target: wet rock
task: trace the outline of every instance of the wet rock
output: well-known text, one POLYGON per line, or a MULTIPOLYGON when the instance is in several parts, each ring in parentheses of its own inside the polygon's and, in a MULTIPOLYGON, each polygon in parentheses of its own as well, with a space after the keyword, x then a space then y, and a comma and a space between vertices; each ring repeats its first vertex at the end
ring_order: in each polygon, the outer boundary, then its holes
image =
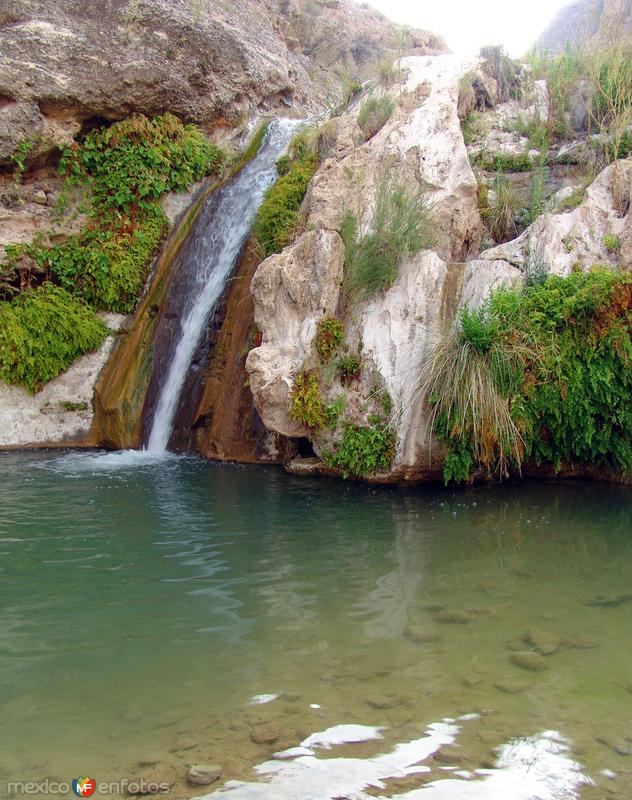
POLYGON ((196 747, 199 743, 197 739, 193 737, 186 734, 180 734, 176 739, 171 751, 184 751, 192 749, 196 747))
POLYGON ((590 606, 605 607, 617 607, 624 604, 632 602, 632 593, 621 593, 613 595, 596 597, 591 601, 586 604, 590 606))
POLYGON ((498 690, 507 694, 518 694, 530 689, 534 684, 524 679, 516 678, 508 678, 494 683, 493 686, 498 690))
POLYGON ((404 637, 415 644, 429 644, 439 642, 441 639, 440 635, 435 631, 431 629, 418 626, 409 626, 404 632, 404 637))
POLYGON ((579 635, 569 640, 569 646, 574 648, 583 649, 593 649, 599 647, 600 643, 595 639, 589 636, 585 635, 579 635))
POLYGON ((445 624, 469 624, 473 622, 477 619, 477 614, 472 611, 455 609, 445 609, 437 613, 435 618, 438 623, 445 624))
POLYGON ((549 632, 538 629, 529 629, 525 634, 523 638, 525 642, 535 649, 538 653, 544 656, 553 655, 560 647, 562 639, 558 636, 549 632))
POLYGON ((187 781, 192 784, 199 785, 207 785, 219 779, 221 775, 222 770, 221 766, 213 764, 209 765, 200 764, 196 764, 190 766, 187 772, 187 781))
POLYGON ((474 688, 482 683, 482 679, 475 676, 465 676, 461 682, 463 686, 469 689, 474 688))
POLYGON ((517 652, 511 655, 510 658, 511 663, 520 668, 529 671, 543 671, 547 669, 546 659, 541 654, 534 651, 526 651, 522 652, 517 652))
POLYGON ((403 704, 402 698, 392 695, 387 695, 373 694, 366 697, 366 703, 373 708, 381 710, 390 709, 403 704))
POLYGON ((506 643, 506 648, 514 652, 524 651, 524 641, 520 640, 512 640, 506 643))
POLYGON ((250 734, 251 741, 256 744, 271 744, 277 741, 279 735, 277 727, 271 722, 262 722, 260 723, 255 723, 252 727, 250 734))
POLYGON ((616 741, 606 737, 597 737, 596 741, 607 747, 618 755, 625 756, 632 756, 632 745, 628 744, 628 743, 616 741))
POLYGON ((458 765, 464 763, 464 755, 455 747, 445 746, 433 754, 433 759, 441 764, 458 765))

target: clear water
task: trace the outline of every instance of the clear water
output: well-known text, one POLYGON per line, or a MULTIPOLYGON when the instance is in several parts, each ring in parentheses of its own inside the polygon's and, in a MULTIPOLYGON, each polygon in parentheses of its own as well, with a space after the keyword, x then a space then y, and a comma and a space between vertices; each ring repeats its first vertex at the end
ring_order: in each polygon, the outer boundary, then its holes
POLYGON ((191 248, 189 256, 195 267, 195 275, 187 289, 188 294, 183 311, 177 343, 156 406, 147 447, 148 451, 161 453, 166 450, 172 430, 174 417, 187 373, 208 318, 222 294, 227 281, 234 269, 266 190, 277 176, 276 160, 286 148, 293 134, 301 124, 301 120, 279 119, 270 124, 257 154, 231 181, 210 196, 191 233, 191 248))
POLYGON ((216 791, 220 785, 193 788, 184 780, 188 763, 219 763, 233 798, 367 798, 515 800, 632 798, 632 512, 629 490, 600 484, 533 484, 460 490, 379 489, 335 481, 293 478, 275 469, 222 466, 177 456, 18 453, 0 455, 0 685, 2 708, 0 783, 48 778, 63 781, 89 774, 101 782, 159 774, 174 784, 168 797, 188 797, 216 791), (511 662, 516 653, 532 648, 522 637, 532 628, 556 651, 542 658, 542 671, 527 671, 511 662), (302 745, 304 749, 281 761, 272 754, 302 745))

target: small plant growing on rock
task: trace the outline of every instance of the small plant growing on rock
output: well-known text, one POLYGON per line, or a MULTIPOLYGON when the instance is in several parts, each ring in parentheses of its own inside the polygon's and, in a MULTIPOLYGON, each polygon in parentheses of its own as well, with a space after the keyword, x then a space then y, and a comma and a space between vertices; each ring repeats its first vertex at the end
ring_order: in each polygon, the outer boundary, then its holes
POLYGON ((602 241, 606 249, 611 253, 618 253, 621 248, 621 241, 619 237, 615 235, 611 234, 605 234, 602 241))
POLYGON ((331 430, 335 430, 337 428, 339 419, 346 406, 346 399, 344 394, 342 394, 337 397, 335 401, 327 406, 325 412, 327 425, 331 430))
POLYGON ((347 385, 360 377, 361 371, 361 363, 358 357, 355 355, 350 354, 350 355, 341 356, 336 361, 336 368, 337 372, 340 376, 343 385, 347 385))
POLYGON ((387 289, 396 280, 400 264, 407 255, 416 253, 432 244, 433 238, 431 229, 432 211, 425 191, 421 188, 410 192, 403 186, 383 180, 379 187, 371 232, 362 236, 358 235, 358 220, 350 211, 346 214, 341 227, 341 236, 345 245, 345 272, 344 287, 348 296, 360 300, 366 300, 380 290, 387 289))
POLYGON ((394 102, 391 97, 386 94, 378 98, 372 97, 367 98, 361 105, 358 115, 358 124, 364 133, 367 140, 376 135, 383 127, 391 116, 394 110, 394 102))
POLYGON ((342 325, 339 320, 330 317, 321 319, 318 323, 315 341, 316 348, 322 364, 328 362, 342 343, 344 337, 342 325))
POLYGON ((340 470, 344 478, 353 477, 365 477, 379 471, 388 471, 392 464, 395 452, 395 436, 388 423, 383 417, 373 416, 369 419, 370 426, 360 426, 349 421, 345 422, 343 437, 335 451, 327 456, 326 460, 329 465, 340 470))
POLYGON ((319 382, 316 372, 303 370, 296 376, 292 390, 290 416, 294 420, 303 424, 308 428, 315 430, 322 428, 327 424, 327 417, 319 382))
POLYGON ((15 176, 15 183, 21 183, 26 166, 26 161, 29 155, 37 143, 38 137, 27 138, 21 140, 18 144, 14 152, 11 156, 11 159, 14 163, 16 167, 15 176))

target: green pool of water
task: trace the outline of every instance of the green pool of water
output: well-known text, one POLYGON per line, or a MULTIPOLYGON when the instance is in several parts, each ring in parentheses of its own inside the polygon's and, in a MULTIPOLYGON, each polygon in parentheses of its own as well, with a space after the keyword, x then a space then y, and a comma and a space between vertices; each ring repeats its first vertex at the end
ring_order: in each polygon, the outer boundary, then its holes
POLYGON ((348 758, 366 765, 376 756, 426 735, 429 726, 450 717, 460 729, 453 743, 424 760, 422 773, 386 775, 382 788, 298 790, 278 787, 264 797, 321 798, 370 796, 496 798, 483 779, 498 767, 499 750, 552 731, 564 741, 564 756, 580 765, 587 784, 564 789, 554 782, 539 797, 632 798, 632 511, 629 489, 594 483, 532 484, 462 489, 377 489, 336 481, 293 478, 277 470, 214 465, 188 458, 148 459, 129 454, 0 454, 0 686, 2 705, 0 780, 5 794, 9 782, 94 776, 100 782, 157 774, 172 784, 169 797, 191 797, 219 788, 190 786, 185 778, 189 763, 220 763, 223 780, 247 781, 234 794, 252 798, 267 778, 251 771, 279 751, 297 746, 313 733, 342 725, 373 726, 382 738, 320 751, 320 760, 348 758))

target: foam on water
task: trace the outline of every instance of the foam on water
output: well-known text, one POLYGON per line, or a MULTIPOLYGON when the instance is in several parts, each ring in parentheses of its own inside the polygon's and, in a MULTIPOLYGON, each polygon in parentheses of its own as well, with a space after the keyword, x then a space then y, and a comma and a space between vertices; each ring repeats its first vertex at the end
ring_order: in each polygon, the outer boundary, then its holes
MULTIPOLYGON (((337 744, 365 741, 381 737, 378 729, 360 725, 339 725, 309 737, 298 747, 276 754, 277 760, 261 763, 255 771, 266 778, 267 782, 230 781, 219 790, 204 797, 209 798, 227 795, 233 800, 331 800, 342 797, 358 800, 374 800, 376 795, 367 793, 368 789, 386 789, 389 780, 429 772, 431 768, 423 763, 447 744, 454 744, 461 728, 452 720, 447 719, 429 726, 424 737, 396 745, 393 751, 370 758, 319 758, 305 746, 309 743, 329 748, 337 744)), ((568 756, 570 743, 554 731, 546 731, 534 736, 509 742, 501 747, 495 769, 452 772, 450 776, 398 795, 403 800, 541 800, 577 800, 581 787, 593 783, 582 771, 582 766, 568 756)), ((473 721, 478 715, 467 715, 458 721, 473 721)), ((441 768, 454 771, 454 766, 441 768)), ((378 800, 387 800, 379 794, 378 800)))

